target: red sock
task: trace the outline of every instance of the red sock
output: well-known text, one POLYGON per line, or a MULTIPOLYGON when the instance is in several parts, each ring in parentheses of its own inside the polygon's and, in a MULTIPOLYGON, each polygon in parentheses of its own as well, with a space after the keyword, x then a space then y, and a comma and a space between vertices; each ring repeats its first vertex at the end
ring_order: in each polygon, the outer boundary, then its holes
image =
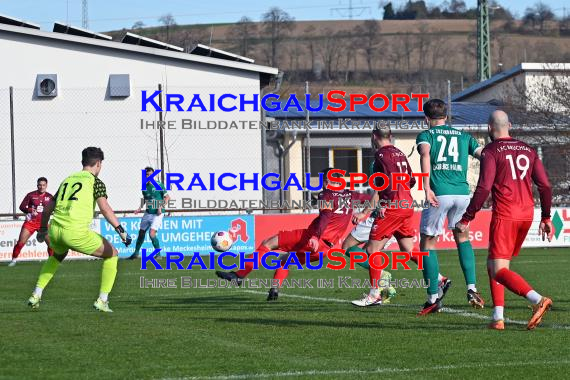
POLYGON ((495 280, 506 287, 511 291, 516 294, 524 298, 528 292, 532 290, 532 288, 524 279, 524 278, 515 272, 510 270, 506 268, 502 268, 495 276, 495 280))
MULTIPOLYGON (((254 264, 251 262, 247 262, 244 264, 244 268, 245 269, 236 271, 236 273, 239 277, 243 278, 247 276, 253 270, 254 264)), ((257 249, 258 255, 259 267, 261 267, 261 264, 264 254, 270 251, 270 249, 264 245, 260 245, 257 249)), ((252 255, 248 256, 248 258, 253 258, 253 253, 252 255)))
POLYGON ((17 243, 13 249, 12 260, 14 260, 19 256, 21 251, 25 244, 17 243))
MULTIPOLYGON (((379 282, 381 277, 382 271, 382 270, 373 268, 372 265, 369 265, 369 275, 371 286, 375 288, 379 288, 379 282)), ((380 255, 376 255, 376 256, 372 258, 374 265, 378 267, 382 265, 382 258, 380 255)))
POLYGON ((496 281, 493 277, 490 270, 488 268, 488 273, 489 277, 491 293, 493 302, 493 306, 503 306, 504 308, 504 286, 496 281))
POLYGON ((283 280, 287 278, 288 276, 289 270, 282 267, 279 267, 275 272, 273 278, 274 280, 278 280, 279 284, 279 287, 281 287, 283 283, 283 280))

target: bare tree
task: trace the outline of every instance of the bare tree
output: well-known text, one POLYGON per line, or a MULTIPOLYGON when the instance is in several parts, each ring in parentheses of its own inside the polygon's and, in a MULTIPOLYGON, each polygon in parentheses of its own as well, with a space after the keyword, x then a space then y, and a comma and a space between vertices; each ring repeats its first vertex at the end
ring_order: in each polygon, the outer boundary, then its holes
POLYGON ((270 65, 273 66, 277 66, 278 56, 277 58, 278 46, 286 35, 295 28, 294 19, 285 11, 277 7, 272 7, 266 13, 262 15, 262 19, 265 33, 270 37, 270 46, 271 56, 270 65))
POLYGON ((202 28, 183 28, 185 29, 180 29, 177 33, 173 35, 171 39, 173 44, 177 46, 183 47, 186 52, 190 52, 197 44, 202 43, 207 43, 209 35, 207 31, 202 28))
POLYGON ((131 30, 138 30, 144 28, 145 24, 141 21, 136 21, 131 28, 131 30))
POLYGON ((376 47, 380 38, 379 34, 381 29, 377 20, 365 20, 361 25, 357 25, 354 29, 354 34, 359 38, 359 42, 358 46, 364 51, 370 77, 374 78, 374 69, 373 65, 375 56, 377 52, 376 47))
POLYGON ((257 34, 257 26, 251 19, 246 16, 244 16, 235 24, 228 30, 227 34, 227 38, 233 40, 237 40, 239 49, 239 54, 243 56, 248 56, 250 49, 251 44, 253 40, 257 34))
POLYGON ((534 7, 530 7, 526 8, 523 20, 524 21, 532 24, 533 30, 538 23, 541 32, 542 30, 543 32, 545 23, 554 19, 555 16, 551 8, 547 5, 539 1, 535 5, 534 7))
POLYGON ((320 50, 320 54, 324 64, 325 68, 325 79, 329 80, 334 79, 336 73, 335 67, 338 66, 338 59, 340 55, 341 44, 339 42, 339 33, 335 33, 329 28, 325 28, 323 32, 324 36, 321 42, 320 50))
POLYGON ((176 26, 176 22, 171 13, 162 16, 157 20, 163 25, 164 25, 166 33, 166 40, 169 44, 170 42, 170 32, 173 27, 176 26))
POLYGON ((314 34, 316 29, 313 25, 309 25, 304 31, 304 38, 307 42, 307 46, 310 54, 311 64, 311 72, 314 76, 316 73, 316 64, 317 44, 314 38, 314 34))
POLYGON ((504 103, 507 111, 515 126, 513 130, 516 137, 521 139, 537 148, 547 169, 553 189, 553 201, 555 205, 564 206, 570 206, 570 160, 568 160, 568 151, 570 151, 570 93, 568 89, 570 85, 570 69, 568 64, 543 64, 544 71, 539 74, 514 83, 511 90, 505 94, 504 103))
POLYGON ((416 37, 410 33, 406 31, 401 39, 400 44, 401 42, 401 47, 403 51, 406 62, 407 72, 409 77, 411 70, 411 59, 413 52, 417 49, 417 44, 415 43, 416 37))
POLYGON ((441 52, 445 49, 444 41, 446 40, 444 36, 436 34, 432 34, 431 42, 431 46, 430 50, 432 55, 432 62, 431 69, 434 70, 438 69, 438 62, 445 57, 441 52))
POLYGON ((419 57, 418 63, 418 67, 419 71, 423 73, 426 65, 426 61, 428 56, 428 52, 430 51, 432 43, 432 36, 429 32, 428 23, 422 22, 419 26, 419 34, 417 40, 417 46, 419 57))
POLYGON ((537 2, 534 8, 540 26, 540 30, 543 31, 544 29, 545 22, 553 20, 555 17, 550 6, 541 2, 537 2))

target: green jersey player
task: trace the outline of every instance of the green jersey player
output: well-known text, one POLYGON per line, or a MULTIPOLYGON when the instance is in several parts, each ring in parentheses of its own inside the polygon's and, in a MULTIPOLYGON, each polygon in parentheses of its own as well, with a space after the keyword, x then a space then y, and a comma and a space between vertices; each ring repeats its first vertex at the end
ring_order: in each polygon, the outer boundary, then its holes
POLYGON ((467 179, 468 155, 479 158, 482 149, 471 135, 446 125, 447 117, 447 106, 442 100, 432 99, 424 104, 424 113, 430 128, 417 136, 416 143, 420 155, 421 171, 430 174, 429 179, 424 177, 423 185, 430 207, 422 211, 420 226, 420 251, 429 251, 429 256, 424 257, 424 279, 429 282, 428 299, 419 315, 435 312, 441 307, 441 300, 450 284, 450 279, 445 286, 438 286, 438 278, 439 266, 436 249, 437 238, 444 233, 444 224, 446 217, 458 248, 460 264, 466 281, 468 302, 475 308, 483 308, 484 302, 476 288, 475 257, 469 238, 469 230, 462 232, 454 228, 455 224, 460 220, 470 201, 470 193, 467 179))
POLYGON ((43 265, 34 291, 27 303, 33 308, 38 308, 43 290, 47 286, 70 249, 82 253, 103 259, 100 293, 93 306, 97 310, 105 312, 112 312, 108 304, 108 295, 112 289, 117 271, 118 251, 103 237, 89 228, 94 216, 95 205, 98 205, 102 214, 115 229, 126 246, 130 245, 131 239, 120 224, 108 202, 105 184, 98 177, 104 157, 101 148, 89 147, 82 151, 82 160, 83 170, 67 177, 61 184, 52 202, 48 203, 44 208, 40 230, 37 235, 37 240, 41 242, 45 240, 50 214, 54 213, 49 230, 49 240, 54 253, 43 265))
MULTIPOLYGON (((141 205, 136 212, 138 214, 146 203, 146 210, 141 220, 139 233, 137 239, 134 252, 128 259, 135 259, 139 257, 139 252, 144 242, 147 230, 149 232, 149 236, 153 246, 156 250, 160 248, 160 242, 157 235, 157 231, 161 226, 165 209, 161 205, 167 204, 170 198, 165 189, 165 187, 160 181, 156 181, 162 190, 156 188, 148 181, 146 185, 146 190, 142 191, 143 197, 141 201, 141 205)), ((146 178, 150 177, 155 170, 151 167, 145 167, 146 178)), ((160 258, 160 253, 155 256, 160 258)))

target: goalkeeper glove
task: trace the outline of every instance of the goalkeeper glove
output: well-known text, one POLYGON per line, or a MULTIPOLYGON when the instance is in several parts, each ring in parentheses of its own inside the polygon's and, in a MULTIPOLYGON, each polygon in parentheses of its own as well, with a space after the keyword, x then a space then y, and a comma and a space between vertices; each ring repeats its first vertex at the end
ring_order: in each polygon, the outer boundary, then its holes
POLYGON ((121 225, 117 225, 119 226, 115 227, 115 231, 118 233, 121 238, 122 241, 125 245, 127 247, 131 244, 132 240, 133 239, 129 236, 121 225))
POLYGON ((45 242, 48 231, 47 227, 39 227, 41 228, 37 231, 36 240, 40 243, 41 243, 45 242))

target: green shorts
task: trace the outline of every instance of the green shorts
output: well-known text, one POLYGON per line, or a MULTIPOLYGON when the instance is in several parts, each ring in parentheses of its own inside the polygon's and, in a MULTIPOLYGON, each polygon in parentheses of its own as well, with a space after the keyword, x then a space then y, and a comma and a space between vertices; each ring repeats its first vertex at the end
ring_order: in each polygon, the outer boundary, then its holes
POLYGON ((89 255, 93 254, 103 243, 103 237, 99 234, 89 229, 81 230, 72 230, 64 228, 55 223, 51 223, 48 230, 50 242, 50 246, 56 254, 61 254, 65 253, 70 249, 74 251, 83 253, 89 255))

